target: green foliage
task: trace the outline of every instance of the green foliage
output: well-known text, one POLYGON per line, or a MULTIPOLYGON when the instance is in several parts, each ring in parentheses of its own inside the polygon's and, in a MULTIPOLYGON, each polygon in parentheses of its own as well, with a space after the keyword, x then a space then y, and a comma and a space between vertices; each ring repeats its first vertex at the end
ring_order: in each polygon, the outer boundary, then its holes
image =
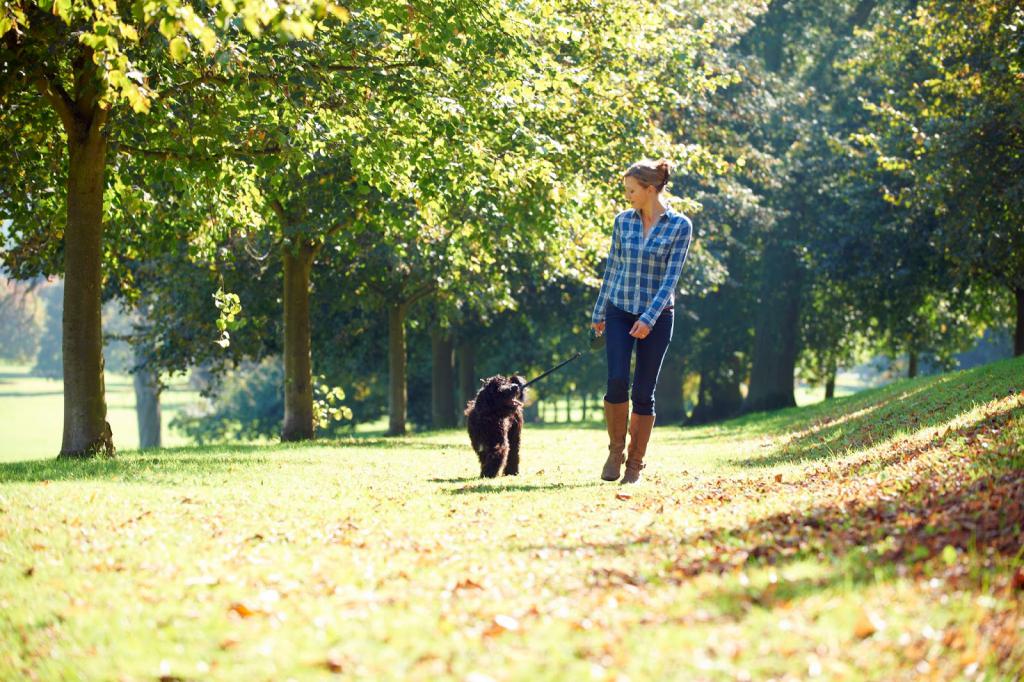
POLYGON ((855 139, 876 156, 879 168, 894 175, 898 181, 887 187, 885 197, 898 206, 935 215, 940 224, 933 236, 933 244, 962 280, 1011 289, 1024 288, 1024 149, 1024 52, 1021 48, 1024 7, 1011 0, 987 0, 967 3, 944 0, 927 0, 910 9, 894 4, 881 12, 874 31, 861 37, 862 48, 851 65, 879 85, 863 95, 865 106, 875 117, 855 139))
POLYGON ((218 311, 216 323, 220 336, 215 342, 224 349, 230 345, 230 338, 228 329, 233 327, 237 316, 243 311, 238 294, 225 292, 219 288, 213 295, 214 304, 218 311))
POLYGON ((229 440, 248 440, 272 437, 279 434, 284 413, 283 398, 283 365, 279 357, 271 356, 258 363, 244 362, 236 371, 230 372, 222 377, 207 404, 202 410, 185 411, 176 416, 170 425, 201 444, 229 440))
MULTIPOLYGON (((284 383, 283 364, 279 356, 269 356, 258 362, 246 362, 218 377, 214 386, 206 388, 207 401, 204 407, 180 412, 169 424, 198 443, 210 443, 237 440, 272 439, 279 435, 284 412, 283 391, 284 383)), ((352 409, 343 402, 347 398, 342 387, 329 385, 322 374, 314 383, 314 421, 320 430, 331 431, 338 422, 351 421, 353 416, 352 409)))
POLYGON ((323 374, 316 378, 314 386, 314 423, 321 429, 326 429, 334 422, 353 419, 353 412, 351 408, 343 404, 346 396, 344 390, 339 386, 329 387, 323 374))

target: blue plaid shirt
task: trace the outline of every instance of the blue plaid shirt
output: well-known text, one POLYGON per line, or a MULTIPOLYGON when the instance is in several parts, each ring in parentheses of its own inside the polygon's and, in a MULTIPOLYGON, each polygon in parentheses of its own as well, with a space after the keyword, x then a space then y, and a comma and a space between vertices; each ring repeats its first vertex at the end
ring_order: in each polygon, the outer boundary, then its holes
POLYGON ((668 207, 665 212, 652 227, 645 241, 643 234, 643 226, 639 211, 631 208, 617 215, 614 222, 611 246, 602 283, 592 315, 592 322, 597 323, 605 321, 606 309, 609 302, 630 313, 640 315, 639 320, 652 327, 666 306, 674 303, 674 293, 691 241, 692 226, 688 217, 668 207))

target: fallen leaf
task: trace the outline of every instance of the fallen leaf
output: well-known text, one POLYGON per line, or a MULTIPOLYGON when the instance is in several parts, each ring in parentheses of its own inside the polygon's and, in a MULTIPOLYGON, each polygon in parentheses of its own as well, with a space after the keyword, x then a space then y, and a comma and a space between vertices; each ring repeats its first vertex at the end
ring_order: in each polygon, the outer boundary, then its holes
POLYGON ((1012 579, 1011 584, 1013 589, 1018 590, 1024 590, 1024 567, 1017 569, 1012 579))
POLYGON ((782 474, 781 473, 775 475, 774 480, 779 483, 781 483, 783 478, 782 474))
POLYGON ((239 616, 243 618, 248 618, 257 615, 258 611, 254 611, 245 604, 241 602, 235 602, 229 607, 229 611, 236 613, 239 616))
POLYGON ((519 622, 513 617, 505 615, 499 615, 494 618, 495 623, 504 629, 512 631, 519 629, 519 622))
POLYGON ((499 615, 494 618, 492 624, 482 633, 486 637, 491 637, 511 631, 517 631, 519 628, 519 622, 513 617, 506 615, 499 615))
POLYGON ((878 616, 871 612, 862 610, 857 619, 854 629, 855 636, 860 639, 864 639, 871 636, 884 627, 884 623, 878 616))
POLYGON ((338 652, 329 652, 324 662, 325 667, 333 673, 340 673, 344 671, 346 661, 338 652))
POLYGON ((460 581, 456 584, 452 590, 453 591, 468 589, 483 589, 483 586, 475 581, 467 578, 460 581))
POLYGON ((618 493, 614 496, 619 500, 628 500, 632 498, 632 494, 622 493, 618 493))
POLYGON ((218 647, 222 650, 227 650, 232 648, 238 645, 240 641, 236 636, 230 635, 221 640, 218 647))

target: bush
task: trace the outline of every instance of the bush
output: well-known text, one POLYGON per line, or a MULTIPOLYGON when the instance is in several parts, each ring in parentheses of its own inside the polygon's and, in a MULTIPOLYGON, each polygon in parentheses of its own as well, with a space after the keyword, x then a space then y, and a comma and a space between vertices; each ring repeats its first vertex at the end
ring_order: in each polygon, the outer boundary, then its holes
MULTIPOLYGON (((270 356, 259 362, 246 362, 223 375, 218 385, 212 387, 212 398, 202 410, 184 410, 171 421, 171 426, 201 444, 219 441, 244 440, 275 438, 280 435, 284 413, 284 379, 283 360, 278 356, 270 356)), ((341 404, 346 397, 341 388, 328 386, 320 376, 314 383, 314 415, 322 432, 331 433, 333 423, 352 419, 351 410, 341 404)))

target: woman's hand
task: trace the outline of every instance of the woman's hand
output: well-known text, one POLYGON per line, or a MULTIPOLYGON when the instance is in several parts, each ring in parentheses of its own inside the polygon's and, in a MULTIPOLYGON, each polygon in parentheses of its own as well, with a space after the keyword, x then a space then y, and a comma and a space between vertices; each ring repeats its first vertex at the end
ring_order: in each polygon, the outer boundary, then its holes
POLYGON ((632 336, 638 339, 643 339, 649 335, 651 328, 641 321, 637 320, 634 324, 629 333, 632 336))
POLYGON ((605 323, 604 321, 596 323, 592 323, 592 327, 598 336, 604 333, 605 327, 605 323))

